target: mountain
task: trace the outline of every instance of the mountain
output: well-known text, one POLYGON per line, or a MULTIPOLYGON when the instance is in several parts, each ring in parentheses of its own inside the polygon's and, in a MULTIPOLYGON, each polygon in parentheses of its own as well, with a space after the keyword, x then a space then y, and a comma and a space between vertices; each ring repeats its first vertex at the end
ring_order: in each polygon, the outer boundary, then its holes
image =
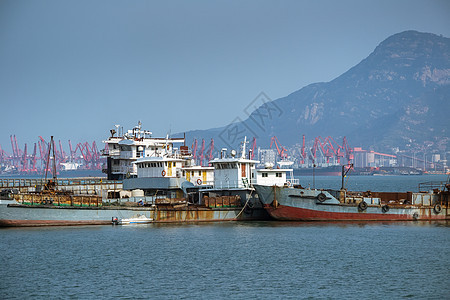
POLYGON ((311 84, 285 97, 270 102, 263 93, 253 104, 258 104, 246 120, 241 120, 221 128, 193 131, 187 133, 188 140, 214 138, 216 146, 226 146, 236 148, 239 141, 245 135, 250 139, 256 136, 259 146, 268 147, 271 137, 275 135, 286 147, 299 143, 303 134, 311 140, 318 136, 331 136, 337 141, 346 136, 351 146, 360 146, 380 151, 387 151, 397 148, 415 151, 426 148, 438 148, 443 151, 447 151, 450 138, 450 39, 442 36, 414 31, 406 31, 391 36, 378 45, 368 57, 340 76, 329 82, 311 84))

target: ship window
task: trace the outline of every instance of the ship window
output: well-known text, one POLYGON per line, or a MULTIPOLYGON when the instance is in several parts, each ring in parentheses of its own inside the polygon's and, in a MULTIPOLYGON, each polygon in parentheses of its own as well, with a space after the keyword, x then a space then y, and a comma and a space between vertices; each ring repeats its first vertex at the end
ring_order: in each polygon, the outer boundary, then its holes
POLYGON ((191 175, 194 176, 194 171, 193 172, 192 170, 191 175))
POLYGON ((276 176, 277 177, 282 177, 282 173, 278 173, 277 171, 276 176))
POLYGON ((198 170, 198 174, 200 177, 202 172, 200 170, 199 172, 198 170))
POLYGON ((182 176, 185 176, 185 172, 184 169, 182 174, 184 175, 182 176))
POLYGON ((262 177, 268 177, 268 173, 262 173, 262 177))
POLYGON ((167 166, 167 162, 165 162, 165 166, 167 166))

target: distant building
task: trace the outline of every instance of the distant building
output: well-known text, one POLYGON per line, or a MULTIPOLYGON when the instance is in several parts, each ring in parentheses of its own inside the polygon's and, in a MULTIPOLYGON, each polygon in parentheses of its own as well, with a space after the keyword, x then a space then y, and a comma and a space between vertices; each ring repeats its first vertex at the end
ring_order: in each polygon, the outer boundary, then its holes
POLYGON ((397 166, 397 159, 395 155, 387 154, 371 151, 365 150, 360 147, 355 147, 353 150, 354 157, 353 161, 354 167, 358 168, 371 167, 392 167, 397 166))
POLYGON ((367 167, 368 165, 368 163, 367 150, 364 150, 360 147, 355 147, 353 151, 354 156, 353 163, 355 168, 360 168, 367 167))
POLYGON ((270 163, 274 165, 275 165, 276 161, 276 154, 275 150, 271 149, 264 149, 258 148, 258 159, 262 165, 267 164, 265 163, 270 163))

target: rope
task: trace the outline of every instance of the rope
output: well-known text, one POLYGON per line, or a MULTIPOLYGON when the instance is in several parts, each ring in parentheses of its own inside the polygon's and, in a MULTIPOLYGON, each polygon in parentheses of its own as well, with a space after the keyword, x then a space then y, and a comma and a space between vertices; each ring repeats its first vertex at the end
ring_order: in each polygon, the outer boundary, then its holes
POLYGON ((245 204, 241 210, 236 217, 237 218, 240 216, 245 209, 248 204, 248 203, 251 198, 252 192, 253 194, 254 189, 252 189, 250 194, 245 204))

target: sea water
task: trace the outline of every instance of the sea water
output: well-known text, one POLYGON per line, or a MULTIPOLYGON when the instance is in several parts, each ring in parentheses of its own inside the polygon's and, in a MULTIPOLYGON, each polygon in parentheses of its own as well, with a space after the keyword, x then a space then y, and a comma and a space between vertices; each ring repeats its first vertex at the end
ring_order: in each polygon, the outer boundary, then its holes
MULTIPOLYGON (((450 246, 450 222, 338 222, 334 223, 314 222, 268 222, 230 222, 187 224, 156 224, 121 226, 48 227, 32 228, 4 228, 0 230, 0 299, 249 299, 397 299, 401 298, 424 299, 448 299, 450 294, 448 250, 450 246)), ((362 189, 383 190, 395 180, 398 189, 407 191, 402 177, 381 178, 370 177, 373 187, 362 189)), ((441 178, 427 177, 427 181, 441 178)), ((337 178, 323 179, 332 181, 337 178)))

